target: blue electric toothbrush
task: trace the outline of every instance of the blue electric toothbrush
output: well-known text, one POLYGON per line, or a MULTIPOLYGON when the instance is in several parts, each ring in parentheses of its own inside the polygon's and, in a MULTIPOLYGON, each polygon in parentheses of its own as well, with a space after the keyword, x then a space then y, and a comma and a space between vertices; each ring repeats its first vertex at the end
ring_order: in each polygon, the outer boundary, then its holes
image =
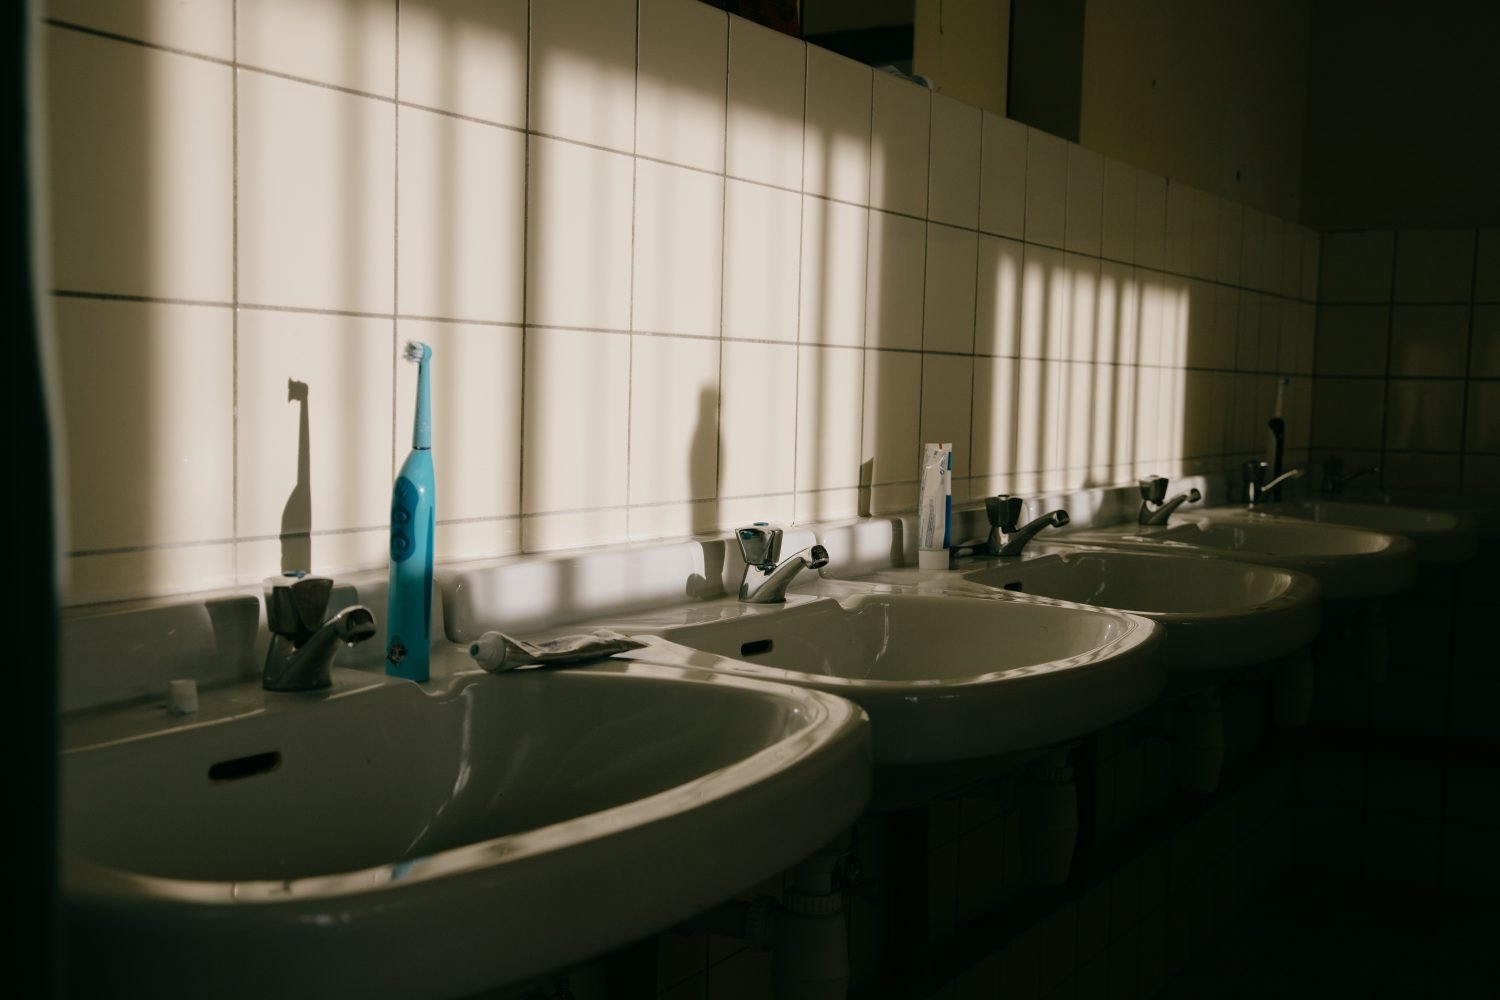
POLYGON ((403 357, 418 364, 418 385, 412 449, 395 481, 391 508, 389 597, 387 623, 386 674, 421 682, 428 680, 431 631, 431 605, 435 511, 435 484, 432 452, 429 363, 432 352, 428 345, 413 341, 406 344, 403 357))

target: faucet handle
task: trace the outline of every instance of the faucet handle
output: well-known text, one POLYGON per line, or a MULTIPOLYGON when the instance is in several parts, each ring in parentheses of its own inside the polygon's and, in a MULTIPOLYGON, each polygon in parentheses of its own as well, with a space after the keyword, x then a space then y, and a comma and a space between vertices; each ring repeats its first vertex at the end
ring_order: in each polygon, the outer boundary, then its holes
POLYGON ((332 578, 294 573, 288 573, 281 576, 268 578, 264 582, 264 593, 268 627, 271 633, 290 636, 310 634, 318 629, 323 623, 333 586, 332 578))
POLYGON ((759 567, 773 566, 779 562, 783 533, 781 528, 773 527, 766 522, 756 522, 755 524, 737 529, 735 534, 744 563, 759 567))
POLYGON ((985 505, 990 526, 1005 532, 1012 532, 1018 526, 1023 508, 1023 500, 1019 497, 1003 495, 986 498, 985 505))
POLYGON ((1144 501, 1156 504, 1164 503, 1170 481, 1165 477, 1158 475, 1151 475, 1138 480, 1138 484, 1140 495, 1144 501))

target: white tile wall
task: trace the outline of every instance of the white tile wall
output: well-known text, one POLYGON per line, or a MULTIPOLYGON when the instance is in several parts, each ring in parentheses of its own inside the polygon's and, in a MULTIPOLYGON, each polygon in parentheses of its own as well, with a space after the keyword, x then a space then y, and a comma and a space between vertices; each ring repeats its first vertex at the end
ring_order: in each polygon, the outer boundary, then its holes
POLYGON ((528 203, 526 290, 527 323, 628 330, 631 305, 632 200, 634 160, 620 154, 535 136, 530 141, 527 189, 528 203))
POLYGON ((96 292, 222 302, 230 299, 233 276, 233 131, 232 70, 222 65, 52 27, 46 29, 48 80, 53 112, 48 123, 52 217, 52 279, 57 287, 96 292))
POLYGON ((636 151, 643 155, 719 173, 723 172, 728 54, 728 15, 696 0, 642 0, 640 7, 639 71, 637 85, 636 151))
POLYGON ((636 6, 608 0, 551 0, 532 5, 530 31, 529 127, 540 133, 628 152, 633 150, 636 88, 636 6))
POLYGON ((981 115, 979 110, 940 93, 932 96, 932 113, 929 176, 928 214, 931 219, 951 225, 973 228, 977 225, 979 210, 981 131, 981 115))
POLYGON ((864 332, 866 254, 869 214, 865 208, 804 194, 802 210, 799 340, 804 343, 836 344, 862 347, 864 332))
POLYGON ((397 0, 260 0, 254 3, 236 4, 237 22, 236 30, 237 58, 242 64, 385 97, 395 96, 397 0))
POLYGON ((802 176, 804 190, 811 193, 863 204, 869 201, 872 72, 869 67, 825 50, 812 47, 807 49, 807 74, 802 176))
POLYGON ((727 170, 730 176, 798 189, 802 180, 806 68, 805 46, 787 36, 739 18, 730 19, 730 61, 728 83, 727 134, 727 170))
POLYGON ((919 219, 872 210, 869 217, 868 258, 866 284, 866 327, 865 344, 869 347, 920 350, 922 346, 927 236, 927 225, 919 219))
MULTIPOLYGON (((432 343, 441 556, 455 560, 717 530, 749 517, 796 520, 911 508, 921 441, 954 441, 958 497, 1125 480, 1260 447, 1255 428, 1277 371, 1310 369, 1309 312, 1283 296, 1310 298, 1318 278, 1316 237, 781 35, 691 0, 502 2, 357 3, 350 0, 239 5, 238 53, 227 4, 91 3, 55 2, 48 38, 54 273, 72 482, 71 601, 93 601, 254 580, 291 562, 328 572, 382 564, 389 480, 408 447, 415 372, 395 355, 408 337, 432 343), (299 474, 300 394, 308 395, 307 470, 299 474)), ((1462 419, 1485 420, 1490 396, 1476 392, 1462 419)))
POLYGON ((982 120, 980 215, 980 228, 983 232, 1018 239, 1024 236, 1026 205, 1027 130, 1024 125, 991 112, 984 112, 982 120))
POLYGON ((395 108, 387 102, 242 69, 238 73, 237 258, 239 299, 250 303, 385 313, 393 311, 395 226, 395 108))
POLYGON ((399 19, 399 84, 401 100, 422 106, 521 128, 526 126, 528 7, 526 0, 426 0, 419 4, 403 4, 399 19))
POLYGON ((116 0, 102 3, 98 0, 46 0, 46 13, 50 18, 141 41, 225 60, 233 59, 233 5, 222 1, 184 3, 179 0, 116 0))
POLYGON ((718 175, 642 160, 636 167, 632 309, 634 330, 717 337, 720 326, 724 180, 718 175))
POLYGON ((927 89, 885 72, 875 72, 873 76, 873 97, 869 183, 871 207, 914 216, 925 216, 927 207, 928 165, 925 144, 919 138, 930 133, 931 97, 927 89))
POLYGON ((728 178, 726 185, 723 279, 723 334, 726 338, 793 341, 797 340, 801 254, 802 198, 796 193, 728 178))
POLYGON ((519 323, 523 319, 526 138, 520 133, 404 106, 399 113, 398 221, 397 294, 401 314, 519 323))
POLYGON ((1067 197, 1065 231, 1065 247, 1069 252, 1097 256, 1101 254, 1104 159, 1102 155, 1070 143, 1068 149, 1067 197))
POLYGON ((936 223, 929 223, 927 230, 926 284, 922 346, 924 350, 972 353, 974 344, 977 235, 974 231, 958 229, 936 223))

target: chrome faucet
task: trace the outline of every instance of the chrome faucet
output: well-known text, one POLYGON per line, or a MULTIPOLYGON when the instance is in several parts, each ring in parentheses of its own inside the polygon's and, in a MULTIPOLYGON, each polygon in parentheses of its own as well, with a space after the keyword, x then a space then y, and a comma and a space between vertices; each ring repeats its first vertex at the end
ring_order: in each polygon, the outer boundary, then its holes
POLYGON ((1048 527, 1064 527, 1071 520, 1066 510, 1060 509, 1048 512, 1018 528, 1018 524, 1024 502, 1018 497, 1001 495, 986 499, 986 511, 991 527, 986 547, 991 555, 1004 557, 1019 556, 1028 542, 1039 532, 1048 527))
POLYGON ((263 689, 284 692, 317 690, 331 686, 330 665, 338 643, 353 645, 377 634, 373 614, 362 605, 350 606, 325 619, 333 582, 330 578, 290 573, 266 580, 264 593, 268 627, 272 634, 263 672, 263 689))
POLYGON ((772 604, 784 602, 786 589, 803 569, 819 569, 828 564, 828 553, 824 546, 816 544, 783 560, 779 557, 784 531, 761 521, 753 525, 737 529, 736 536, 745 565, 738 594, 739 600, 749 603, 772 604), (760 574, 759 580, 752 581, 752 571, 760 574))
POLYGON ((1302 477, 1304 473, 1300 468, 1291 469, 1266 482, 1269 468, 1268 463, 1261 461, 1247 461, 1242 467, 1245 483, 1245 502, 1252 506, 1262 501, 1266 495, 1284 482, 1302 477))
POLYGON ((1149 526, 1166 525, 1176 509, 1184 503, 1201 501, 1201 492, 1194 488, 1185 493, 1179 494, 1169 500, 1165 499, 1169 481, 1166 477, 1152 475, 1138 481, 1142 503, 1138 516, 1139 524, 1149 526))
POLYGON ((1341 495, 1350 483, 1365 475, 1378 475, 1382 469, 1376 465, 1367 466, 1347 476, 1343 475, 1344 460, 1339 455, 1330 454, 1323 463, 1323 475, 1321 485, 1321 493, 1332 496, 1341 495))

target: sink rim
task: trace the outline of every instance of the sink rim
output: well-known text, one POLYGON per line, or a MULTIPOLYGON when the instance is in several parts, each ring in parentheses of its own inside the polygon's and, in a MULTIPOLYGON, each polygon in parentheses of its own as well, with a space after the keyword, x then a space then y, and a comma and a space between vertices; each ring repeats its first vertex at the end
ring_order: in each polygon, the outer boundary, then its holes
MULTIPOLYGON (((1077 602, 1036 591, 1010 592, 1018 599, 1032 598, 1133 615, 1165 623, 1190 623, 1202 621, 1227 621, 1259 616, 1267 612, 1309 601, 1315 603, 1321 599, 1321 588, 1316 579, 1306 573, 1275 564, 1244 562, 1254 572, 1268 574, 1282 579, 1285 585, 1266 602, 1197 611, 1166 611, 1077 602)), ((1033 558, 1015 566, 1016 572, 1025 573, 1026 567, 1040 564, 1047 565, 1089 557, 1166 560, 1210 566, 1221 565, 1228 561, 1205 552, 1149 551, 1109 547, 1101 544, 1070 544, 1064 539, 1058 539, 1033 558)), ((962 572, 964 583, 992 590, 999 589, 976 578, 1007 567, 996 564, 962 572)))
MULTIPOLYGON (((460 845, 417 858, 289 879, 211 880, 155 875, 94 861, 69 848, 64 827, 60 856, 64 897, 138 898, 196 904, 271 906, 323 901, 387 890, 421 887, 424 883, 542 857, 609 836, 595 828, 605 825, 610 833, 644 828, 761 785, 844 741, 858 738, 867 724, 862 711, 852 703, 822 691, 641 660, 628 663, 611 660, 571 671, 648 678, 692 685, 704 683, 744 690, 749 697, 789 700, 807 720, 805 725, 732 764, 642 798, 538 827, 460 845), (797 753, 787 755, 787 744, 795 745, 797 753)), ((239 720, 263 715, 314 710, 318 702, 372 692, 409 689, 423 697, 447 700, 474 684, 505 682, 476 668, 455 670, 441 689, 419 687, 399 680, 373 679, 358 671, 334 669, 355 686, 292 701, 256 712, 232 714, 193 722, 182 728, 151 726, 119 738, 76 743, 61 750, 61 755, 106 752, 111 746, 145 739, 168 738, 186 728, 235 724, 239 720)))
POLYGON ((657 663, 668 662, 694 668, 725 672, 740 676, 819 689, 849 698, 860 692, 919 697, 925 695, 944 696, 958 691, 1029 679, 1038 681, 1061 671, 1098 666, 1119 654, 1131 652, 1151 639, 1153 623, 1148 619, 1123 610, 1049 599, 1036 601, 984 587, 980 592, 921 592, 863 587, 857 580, 839 580, 839 589, 845 593, 789 594, 785 605, 741 605, 746 613, 698 623, 643 629, 627 623, 612 626, 648 641, 647 649, 625 653, 622 657, 657 663), (1079 616, 1103 615, 1119 621, 1125 632, 1081 654, 951 678, 921 679, 875 679, 811 673, 749 662, 728 655, 709 652, 671 638, 678 629, 712 625, 720 621, 743 621, 751 615, 802 610, 824 603, 834 603, 848 610, 848 602, 866 603, 891 598, 898 600, 991 600, 1010 609, 1046 609, 1079 616), (1040 671, 1036 668, 1052 665, 1052 669, 1040 671))
MULTIPOLYGON (((1012 669, 928 683, 835 677, 749 663, 674 642, 669 634, 673 623, 655 619, 642 629, 639 620, 610 625, 628 633, 650 636, 648 649, 622 655, 657 662, 671 662, 821 690, 854 700, 870 714, 874 765, 947 764, 1039 750, 1066 743, 1130 716, 1156 702, 1166 689, 1165 627, 1156 622, 1124 612, 1062 602, 1048 602, 1073 615, 1114 617, 1126 626, 1121 635, 1096 648, 1086 661, 1048 671, 1012 669)), ((788 594, 788 603, 830 599, 924 596, 974 605, 986 600, 1029 612, 1048 608, 1044 602, 1018 600, 979 588, 963 594, 923 594, 914 588, 840 582, 818 584, 818 594, 788 594)), ((782 611, 752 605, 734 609, 721 601, 717 609, 699 608, 700 622, 782 611)))
POLYGON ((1391 597, 1409 588, 1416 580, 1416 545, 1406 536, 1343 525, 1281 517, 1234 507, 1222 507, 1185 515, 1174 515, 1172 523, 1229 524, 1236 519, 1247 518, 1260 527, 1299 533, 1359 534, 1381 539, 1381 547, 1361 553, 1272 553, 1260 550, 1219 548, 1160 536, 1160 530, 1130 522, 1071 533, 1052 544, 1094 546, 1131 551, 1193 555, 1273 566, 1306 573, 1319 581, 1324 601, 1391 597))

